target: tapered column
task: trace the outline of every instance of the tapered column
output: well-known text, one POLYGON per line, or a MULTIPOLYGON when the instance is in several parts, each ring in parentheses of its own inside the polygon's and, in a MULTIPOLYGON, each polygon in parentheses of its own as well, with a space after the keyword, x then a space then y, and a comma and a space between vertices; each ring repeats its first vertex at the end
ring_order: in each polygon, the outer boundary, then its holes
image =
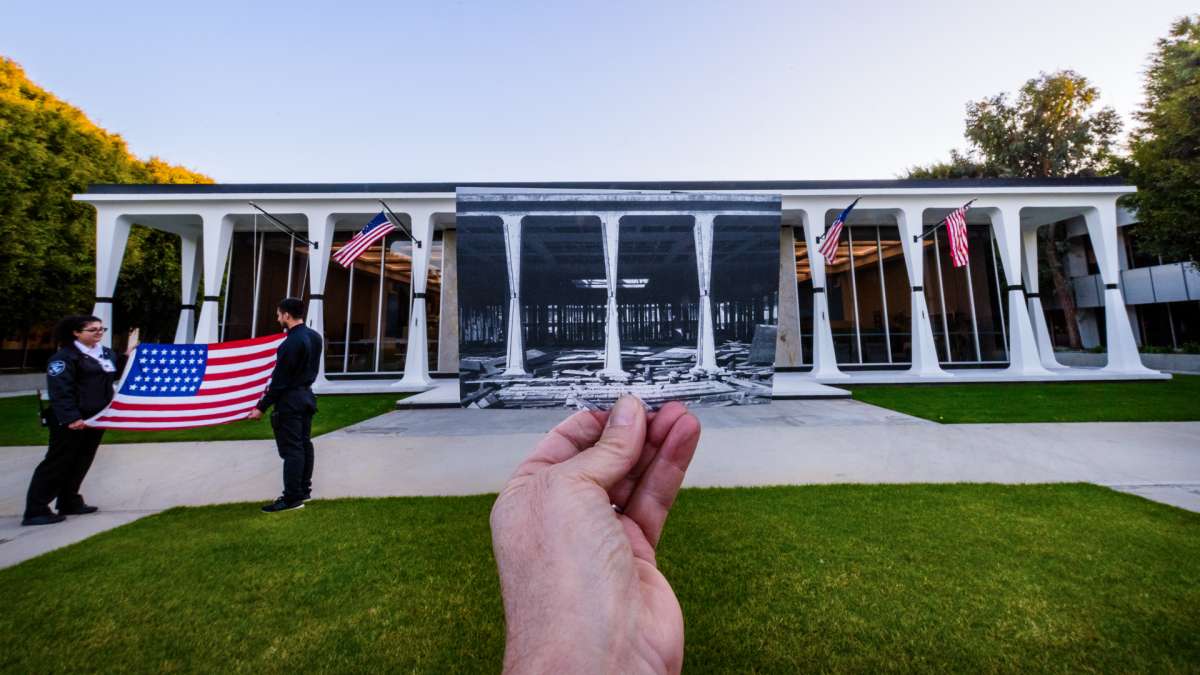
POLYGON ((1051 373, 1043 366, 1025 298, 1025 289, 1021 282, 1022 237, 1019 207, 1007 205, 998 209, 982 209, 991 215, 993 234, 995 238, 1007 287, 1008 307, 1009 366, 1005 371, 1014 376, 1047 375, 1051 373))
POLYGON ((442 372, 456 372, 459 368, 459 310, 457 272, 456 233, 454 229, 443 230, 442 263, 440 273, 440 296, 438 354, 437 371, 442 372))
POLYGON ((1025 303, 1027 307, 1041 365, 1049 371, 1063 367, 1056 360, 1039 291, 1038 256, 1038 242, 1036 226, 1021 229, 1021 238, 1024 251, 1023 264, 1023 275, 1026 292, 1025 303))
POLYGON ((1119 285, 1119 267, 1118 263, 1116 206, 1114 202, 1085 210, 1084 218, 1105 289, 1104 299, 1106 342, 1108 360, 1105 371, 1121 373, 1154 373, 1142 364, 1135 339, 1132 332, 1126 307, 1119 285))
POLYGON ((223 278, 233 232, 233 222, 223 211, 206 211, 201 214, 203 231, 202 245, 203 249, 203 269, 205 294, 197 325, 195 343, 213 343, 219 340, 219 304, 223 278))
POLYGON ((504 215, 503 220, 503 228, 507 261, 509 300, 509 313, 507 331, 506 367, 504 376, 523 376, 527 375, 524 365, 524 349, 520 297, 521 229, 522 215, 504 215))
POLYGON ((935 345, 923 284, 924 280, 923 256, 924 250, 924 241, 914 241, 914 237, 921 235, 923 231, 923 208, 907 207, 897 213, 911 292, 912 322, 911 341, 912 363, 909 373, 920 377, 935 378, 946 378, 952 376, 940 367, 935 345))
POLYGON ((433 385, 428 373, 428 334, 426 310, 426 286, 433 235, 433 213, 429 211, 410 211, 414 239, 412 269, 412 296, 404 375, 399 384, 408 387, 433 385))
POLYGON ((618 255, 620 220, 620 214, 606 214, 601 217, 602 233, 604 249, 607 298, 605 328, 605 354, 603 372, 606 376, 623 378, 627 375, 622 368, 621 357, 620 331, 617 300, 618 280, 618 255))
POLYGON ((710 293, 714 215, 710 214, 695 215, 694 234, 699 286, 699 301, 697 359, 696 369, 710 371, 718 370, 715 355, 715 341, 710 293))
MULTIPOLYGON (((96 295, 92 313, 111 329, 113 320, 113 296, 123 258, 130 229, 130 222, 126 217, 107 210, 99 209, 97 213, 96 232, 96 278, 95 291, 96 295)), ((102 338, 102 345, 112 347, 112 331, 108 330, 102 338)))
POLYGON ((794 228, 789 225, 781 228, 780 241, 778 303, 778 318, 775 367, 795 367, 803 364, 803 351, 797 291, 797 282, 794 228))
POLYGON ((827 277, 824 259, 819 252, 816 238, 825 232, 825 216, 834 205, 822 204, 806 209, 804 231, 808 259, 813 285, 813 365, 812 376, 822 380, 845 379, 850 376, 838 368, 832 334, 826 289, 827 277))
POLYGON ((196 300, 199 284, 199 269, 202 263, 200 233, 186 233, 181 236, 180 246, 181 254, 181 306, 174 343, 178 344, 191 343, 195 336, 196 300))
MULTIPOLYGON (((315 249, 310 245, 308 255, 309 302, 307 308, 306 324, 325 338, 324 319, 324 295, 335 223, 331 213, 326 210, 312 210, 306 212, 308 239, 317 244, 315 249)), ((321 358, 316 385, 319 391, 321 386, 328 384, 325 374, 325 358, 321 358)), ((296 292, 302 296, 305 289, 300 287, 296 292)), ((328 341, 326 337, 325 342, 325 353, 328 353, 328 341)))

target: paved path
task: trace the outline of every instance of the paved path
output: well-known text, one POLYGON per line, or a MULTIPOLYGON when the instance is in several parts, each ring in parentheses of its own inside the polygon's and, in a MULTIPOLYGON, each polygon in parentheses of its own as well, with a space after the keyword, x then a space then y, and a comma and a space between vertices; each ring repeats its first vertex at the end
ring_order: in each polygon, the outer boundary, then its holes
MULTIPOLYGON (((704 428, 701 445, 685 484, 693 486, 715 486, 822 483, 991 482, 1010 483, 1084 481, 1117 486, 1137 494, 1200 511, 1200 423, 1129 423, 940 425, 847 399, 812 401, 778 401, 770 405, 697 410, 704 428)), ((143 515, 174 506, 246 501, 265 502, 280 492, 280 463, 271 440, 201 443, 155 443, 103 446, 83 487, 86 498, 104 510, 102 514, 69 519, 67 524, 35 528, 17 526, 29 475, 45 451, 41 447, 0 448, 0 541, 0 566, 9 565, 143 515)), ((535 441, 564 415, 559 411, 415 410, 390 413, 318 439, 314 497, 472 494, 496 491, 535 441)))

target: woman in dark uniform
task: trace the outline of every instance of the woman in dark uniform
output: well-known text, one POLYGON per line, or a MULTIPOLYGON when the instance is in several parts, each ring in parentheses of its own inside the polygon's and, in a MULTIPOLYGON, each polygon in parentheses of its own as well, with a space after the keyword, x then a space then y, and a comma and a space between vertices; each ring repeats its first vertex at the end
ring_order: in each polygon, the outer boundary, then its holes
POLYGON ((130 346, 125 355, 120 356, 100 344, 106 330, 98 316, 80 315, 67 317, 58 324, 54 334, 60 349, 48 361, 47 378, 51 406, 48 414, 49 448, 45 458, 35 469, 30 483, 22 525, 42 525, 62 522, 66 516, 93 513, 99 509, 85 503, 79 492, 81 484, 92 463, 104 430, 86 427, 84 421, 104 409, 113 398, 114 386, 125 364, 127 354, 136 346, 136 333, 131 333, 130 346), (50 510, 49 503, 56 499, 57 514, 50 510))

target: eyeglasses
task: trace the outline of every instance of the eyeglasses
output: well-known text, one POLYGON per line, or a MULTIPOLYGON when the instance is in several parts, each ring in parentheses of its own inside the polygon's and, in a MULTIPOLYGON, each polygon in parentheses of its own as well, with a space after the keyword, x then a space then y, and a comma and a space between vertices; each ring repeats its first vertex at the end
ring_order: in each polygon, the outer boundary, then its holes
POLYGON ((89 328, 83 329, 78 332, 95 333, 103 333, 107 332, 108 328, 104 327, 95 327, 93 328, 89 328))

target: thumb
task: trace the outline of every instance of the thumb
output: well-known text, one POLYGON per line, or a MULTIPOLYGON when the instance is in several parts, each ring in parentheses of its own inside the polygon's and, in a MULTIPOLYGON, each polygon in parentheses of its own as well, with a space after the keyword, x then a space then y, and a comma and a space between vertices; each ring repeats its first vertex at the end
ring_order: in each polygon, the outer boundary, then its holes
POLYGON ((560 465, 565 473, 592 481, 607 490, 613 488, 636 464, 644 445, 646 430, 646 416, 643 404, 636 396, 627 394, 620 397, 609 413, 607 422, 598 441, 592 446, 560 465))

